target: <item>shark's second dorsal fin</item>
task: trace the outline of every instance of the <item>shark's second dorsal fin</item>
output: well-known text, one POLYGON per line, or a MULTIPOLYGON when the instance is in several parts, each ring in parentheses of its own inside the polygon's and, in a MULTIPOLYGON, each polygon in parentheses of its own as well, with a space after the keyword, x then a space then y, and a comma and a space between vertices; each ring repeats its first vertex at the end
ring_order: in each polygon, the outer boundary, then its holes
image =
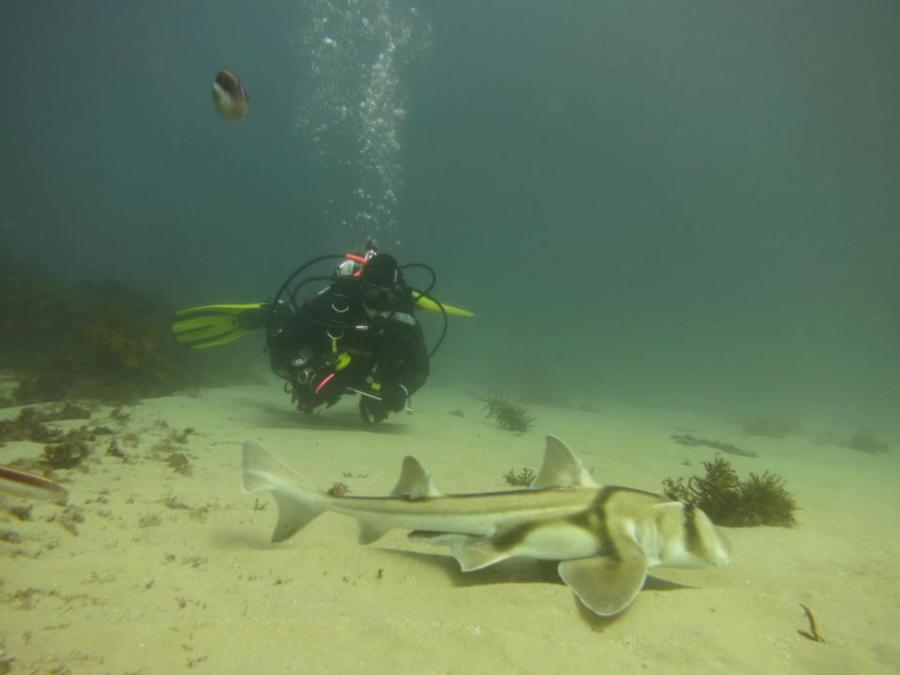
POLYGON ((567 488, 598 487, 597 483, 592 478, 581 462, 564 442, 555 436, 547 436, 546 441, 544 462, 535 480, 532 485, 532 489, 540 489, 558 487, 567 488))
POLYGON ((413 456, 406 456, 403 461, 400 478, 391 493, 392 497, 402 497, 412 500, 443 496, 441 492, 437 489, 424 467, 413 456))

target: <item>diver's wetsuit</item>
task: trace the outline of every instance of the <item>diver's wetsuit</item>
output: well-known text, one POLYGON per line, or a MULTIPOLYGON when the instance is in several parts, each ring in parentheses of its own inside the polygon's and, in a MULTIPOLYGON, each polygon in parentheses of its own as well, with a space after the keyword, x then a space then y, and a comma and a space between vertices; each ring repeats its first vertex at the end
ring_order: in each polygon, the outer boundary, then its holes
POLYGON ((270 363, 274 372, 288 381, 292 388, 294 399, 301 410, 310 412, 323 403, 332 406, 350 387, 377 395, 381 400, 364 397, 362 410, 374 421, 382 420, 389 411, 403 410, 407 399, 425 383, 429 373, 428 355, 422 329, 414 315, 415 304, 406 285, 397 286, 373 309, 363 302, 366 286, 358 277, 336 277, 329 287, 302 304, 297 312, 274 320, 269 332, 270 363))

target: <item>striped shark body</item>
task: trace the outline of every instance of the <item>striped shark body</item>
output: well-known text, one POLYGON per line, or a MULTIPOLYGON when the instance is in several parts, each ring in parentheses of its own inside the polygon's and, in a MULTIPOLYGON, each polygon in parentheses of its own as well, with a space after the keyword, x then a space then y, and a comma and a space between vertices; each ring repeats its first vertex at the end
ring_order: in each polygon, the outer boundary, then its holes
POLYGON ((730 563, 730 544, 699 508, 652 493, 623 487, 598 485, 564 442, 551 435, 546 439, 545 460, 531 488, 498 492, 445 495, 438 490, 421 464, 411 456, 404 459, 400 479, 389 497, 333 496, 322 492, 254 441, 244 443, 242 471, 244 493, 271 492, 278 506, 278 519, 272 539, 276 543, 290 538, 325 510, 351 517, 360 523, 360 542, 371 543, 393 528, 411 530, 410 537, 447 545, 465 573, 515 557, 560 561, 557 572, 585 606, 600 616, 612 616, 626 609, 634 600, 644 583, 648 569, 656 566, 700 567, 730 563))

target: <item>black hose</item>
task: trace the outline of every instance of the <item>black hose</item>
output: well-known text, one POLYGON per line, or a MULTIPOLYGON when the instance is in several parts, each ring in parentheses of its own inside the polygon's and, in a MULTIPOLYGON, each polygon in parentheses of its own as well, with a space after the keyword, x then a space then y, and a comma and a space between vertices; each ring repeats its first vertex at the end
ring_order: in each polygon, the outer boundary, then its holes
POLYGON ((410 290, 419 293, 419 297, 424 297, 432 301, 437 305, 441 312, 443 320, 443 324, 441 333, 436 343, 429 353, 429 359, 431 359, 438 350, 443 342, 446 336, 448 328, 448 317, 443 305, 434 297, 416 289, 410 287, 410 290))
MULTIPOLYGON (((312 259, 306 262, 295 270, 283 283, 274 297, 271 304, 271 309, 267 323, 267 334, 269 334, 272 321, 279 309, 279 303, 283 295, 295 278, 308 268, 315 264, 328 260, 342 259, 346 258, 346 254, 326 254, 312 259)), ((297 313, 297 307, 294 299, 297 289, 307 282, 301 282, 291 295, 290 301, 291 309, 297 313)))
POLYGON ((327 254, 315 258, 305 263, 298 268, 288 277, 274 297, 273 304, 278 302, 280 298, 293 280, 301 273, 314 264, 327 260, 342 259, 346 258, 346 254, 327 254))
POLYGON ((426 264, 422 263, 409 263, 398 267, 401 269, 408 269, 415 268, 424 269, 430 273, 432 280, 428 288, 421 294, 427 297, 436 285, 437 281, 437 276, 433 268, 426 264))
POLYGON ((300 306, 297 302, 297 294, 301 288, 310 283, 317 281, 334 282, 335 278, 334 276, 316 276, 304 279, 295 286, 290 295, 290 300, 293 307, 296 311, 300 306))
MULTIPOLYGON (((431 276, 431 282, 423 292, 407 285, 410 291, 414 291, 435 303, 441 311, 443 322, 442 331, 436 343, 429 353, 430 360, 441 346, 446 336, 448 329, 448 319, 447 314, 442 304, 430 294, 437 282, 437 275, 432 267, 423 263, 410 263, 398 266, 401 270, 418 268, 426 270, 431 276)), ((347 254, 326 254, 312 259, 297 268, 283 283, 274 297, 272 304, 273 309, 277 307, 280 300, 296 277, 313 265, 328 260, 345 259, 347 254)), ((298 306, 296 296, 300 289, 309 283, 316 281, 333 281, 333 276, 317 276, 302 280, 292 289, 289 299, 291 307, 295 312, 299 312, 302 306, 298 306)), ((328 322, 319 320, 311 315, 304 313, 304 318, 318 325, 328 328, 344 328, 353 327, 353 323, 328 322)), ((270 321, 275 311, 270 313, 270 321)))

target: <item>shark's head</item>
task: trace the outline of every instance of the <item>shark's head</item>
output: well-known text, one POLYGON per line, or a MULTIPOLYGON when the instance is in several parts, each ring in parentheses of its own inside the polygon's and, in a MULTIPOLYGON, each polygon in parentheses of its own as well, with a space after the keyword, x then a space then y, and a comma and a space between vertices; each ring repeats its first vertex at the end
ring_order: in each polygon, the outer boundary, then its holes
POLYGON ((727 539, 715 526, 706 514, 700 509, 690 504, 679 502, 667 502, 656 506, 657 513, 656 523, 659 534, 659 559, 661 565, 677 567, 703 567, 711 565, 726 565, 730 563, 731 546, 727 539))

